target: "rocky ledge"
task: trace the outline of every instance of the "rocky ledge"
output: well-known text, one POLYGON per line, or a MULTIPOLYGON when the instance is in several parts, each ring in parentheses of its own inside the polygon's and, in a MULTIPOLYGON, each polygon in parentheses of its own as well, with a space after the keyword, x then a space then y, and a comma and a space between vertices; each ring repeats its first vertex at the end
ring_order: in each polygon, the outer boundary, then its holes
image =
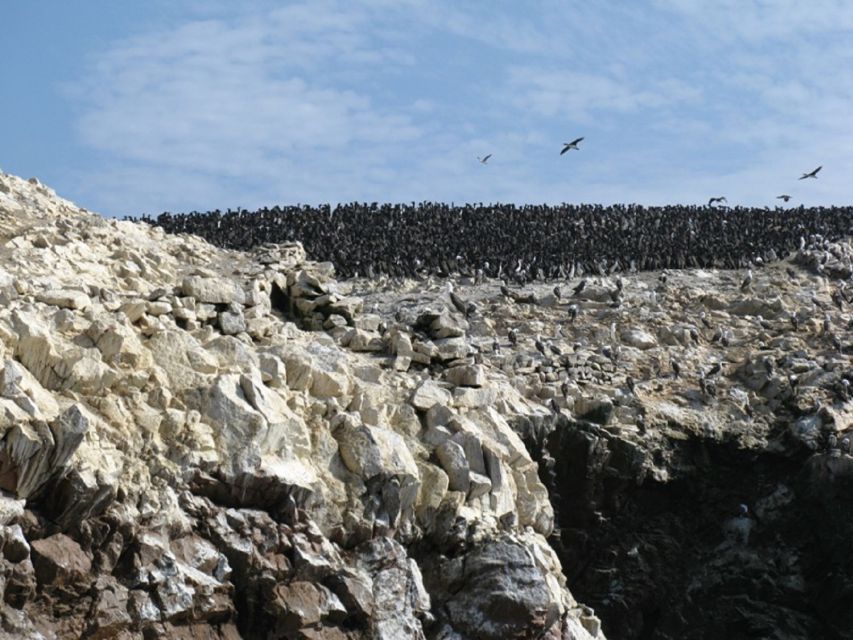
POLYGON ((0 174, 0 595, 0 633, 14 638, 394 638, 476 639, 707 638, 845 638, 852 627, 853 555, 848 550, 853 528, 848 292, 853 248, 811 238, 793 260, 754 266, 754 273, 697 269, 666 273, 614 273, 519 288, 458 274, 439 280, 335 280, 333 265, 309 261, 300 245, 268 245, 243 253, 220 250, 191 235, 172 236, 143 224, 103 219, 59 198, 41 183, 0 174))

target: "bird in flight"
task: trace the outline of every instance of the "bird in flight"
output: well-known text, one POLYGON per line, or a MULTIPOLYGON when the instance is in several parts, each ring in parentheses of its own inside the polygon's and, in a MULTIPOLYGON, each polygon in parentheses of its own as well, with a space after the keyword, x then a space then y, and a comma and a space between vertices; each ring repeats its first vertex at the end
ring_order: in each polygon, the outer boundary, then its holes
POLYGON ((585 139, 583 137, 579 137, 572 141, 573 142, 564 143, 564 147, 560 153, 560 156, 564 154, 568 151, 572 149, 579 150, 578 144, 585 139))
POLYGON ((482 157, 477 156, 478 161, 482 164, 486 164, 490 158, 491 158, 492 154, 487 154, 487 155, 481 158, 482 157))
POLYGON ((724 197, 711 197, 708 202, 708 206, 712 206, 716 203, 723 203, 727 202, 726 198, 724 197))
POLYGON ((785 202, 787 203, 791 198, 791 196, 786 194, 778 195, 776 199, 781 199, 785 202))
POLYGON ((807 173, 805 173, 798 179, 800 180, 808 178, 817 178, 817 174, 822 168, 822 166, 819 166, 811 172, 807 173))

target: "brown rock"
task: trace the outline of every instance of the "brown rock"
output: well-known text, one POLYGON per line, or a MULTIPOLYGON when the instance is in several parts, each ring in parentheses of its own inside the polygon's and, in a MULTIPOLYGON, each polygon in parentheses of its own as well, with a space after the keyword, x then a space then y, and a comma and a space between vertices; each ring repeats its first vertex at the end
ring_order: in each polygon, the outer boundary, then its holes
POLYGON ((82 582, 87 579, 91 569, 91 560, 78 543, 61 533, 49 537, 31 542, 34 569, 39 585, 66 585, 82 582))

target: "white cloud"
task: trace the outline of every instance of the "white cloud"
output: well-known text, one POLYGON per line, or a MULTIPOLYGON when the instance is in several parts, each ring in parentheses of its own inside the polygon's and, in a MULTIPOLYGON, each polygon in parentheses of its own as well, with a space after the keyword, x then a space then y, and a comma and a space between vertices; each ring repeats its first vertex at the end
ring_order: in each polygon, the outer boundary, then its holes
POLYGON ((842 177, 853 172, 853 160, 846 158, 853 134, 848 108, 853 97, 853 48, 842 35, 853 25, 853 9, 825 0, 809 5, 795 3, 655 1, 641 5, 581 4, 543 0, 534 12, 502 0, 485 7, 471 3, 320 0, 316 2, 219 4, 209 13, 198 3, 193 19, 177 27, 144 33, 95 54, 87 79, 76 88, 81 137, 107 164, 80 176, 108 211, 147 210, 348 200, 452 200, 705 202, 709 192, 760 205, 766 193, 799 188, 817 203, 850 198, 842 177), (788 186, 786 180, 821 163, 827 166, 818 183, 788 186), (558 145, 572 135, 587 135, 582 153, 560 158, 558 145), (495 154, 487 168, 475 161, 484 153, 495 154))

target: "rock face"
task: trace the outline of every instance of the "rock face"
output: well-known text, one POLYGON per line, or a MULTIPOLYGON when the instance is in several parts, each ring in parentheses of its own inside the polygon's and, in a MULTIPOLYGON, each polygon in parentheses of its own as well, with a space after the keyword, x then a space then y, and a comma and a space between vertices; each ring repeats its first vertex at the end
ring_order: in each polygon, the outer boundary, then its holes
POLYGON ((22 638, 481 638, 540 637, 604 638, 590 612, 575 602, 546 539, 553 531, 554 512, 536 466, 514 426, 548 419, 548 410, 518 389, 498 365, 473 362, 479 325, 445 305, 417 310, 409 324, 394 321, 395 299, 368 314, 353 282, 336 282, 331 265, 309 262, 299 244, 267 246, 248 254, 221 251, 192 236, 173 237, 147 225, 107 220, 79 209, 37 182, 0 175, 0 636, 22 638))
POLYGON ((756 266, 750 287, 741 288, 743 274, 713 270, 592 276, 582 296, 560 297, 548 281, 518 289, 451 273, 467 311, 458 314, 443 281, 336 280, 331 264, 310 262, 299 244, 266 245, 248 253, 222 251, 193 236, 169 236, 147 225, 105 220, 77 208, 39 183, 1 174, 0 190, 0 638, 415 638, 453 640, 520 638, 842 638, 851 636, 853 504, 850 305, 851 245, 811 238, 793 259, 756 266))

